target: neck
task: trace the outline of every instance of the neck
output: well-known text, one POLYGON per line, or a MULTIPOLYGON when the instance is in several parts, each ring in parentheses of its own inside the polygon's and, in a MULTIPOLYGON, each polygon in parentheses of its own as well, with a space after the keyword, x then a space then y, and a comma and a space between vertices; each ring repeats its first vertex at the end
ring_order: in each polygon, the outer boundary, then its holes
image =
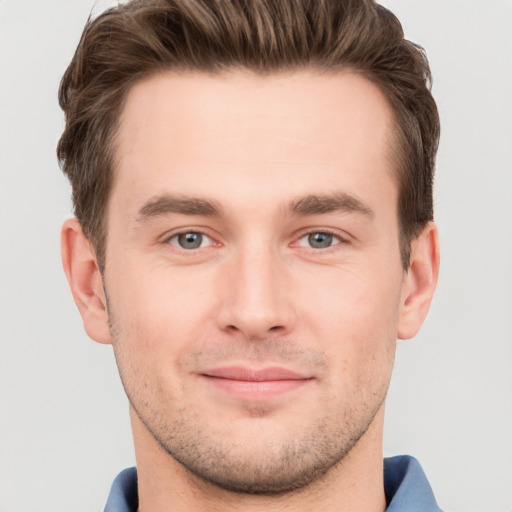
POLYGON ((137 462, 139 495, 139 512, 232 512, 236 511, 253 512, 264 510, 268 512, 292 511, 297 512, 383 512, 386 508, 383 480, 382 434, 383 426, 383 408, 381 408, 367 431, 342 461, 328 471, 323 478, 301 489, 286 494, 267 496, 243 494, 227 491, 201 479, 190 472, 162 449, 131 408, 130 412, 137 462))

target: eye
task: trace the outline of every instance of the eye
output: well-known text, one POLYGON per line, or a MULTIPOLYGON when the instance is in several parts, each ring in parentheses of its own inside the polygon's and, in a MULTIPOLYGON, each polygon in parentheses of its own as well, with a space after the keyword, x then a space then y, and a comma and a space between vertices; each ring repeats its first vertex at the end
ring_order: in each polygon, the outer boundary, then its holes
POLYGON ((212 244, 212 240, 207 236, 201 233, 190 231, 192 232, 181 233, 174 235, 168 239, 170 244, 185 250, 191 250, 206 247, 212 244))
POLYGON ((325 249, 338 244, 342 241, 339 237, 331 233, 327 232, 315 232, 304 235, 300 238, 297 245, 304 247, 310 247, 316 249, 325 249))

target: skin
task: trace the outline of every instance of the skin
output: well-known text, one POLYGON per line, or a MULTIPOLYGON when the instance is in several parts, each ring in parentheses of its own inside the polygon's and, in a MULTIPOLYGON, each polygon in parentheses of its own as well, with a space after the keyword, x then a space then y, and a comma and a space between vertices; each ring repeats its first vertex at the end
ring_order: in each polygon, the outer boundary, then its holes
POLYGON ((121 121, 116 150, 118 162, 108 210, 105 273, 100 275, 93 248, 73 218, 65 223, 62 234, 63 264, 88 334, 99 343, 112 343, 130 407, 139 478, 140 510, 153 512, 214 510, 379 511, 386 509, 382 473, 382 438, 384 403, 393 364, 396 339, 414 337, 427 313, 437 280, 439 258, 436 225, 429 224, 412 244, 411 267, 405 272, 400 262, 396 172, 393 166, 392 111, 378 88, 358 74, 345 72, 329 75, 307 72, 259 77, 236 70, 220 75, 163 73, 135 85, 128 95, 121 121), (246 373, 276 367, 299 374, 299 380, 242 384, 239 379, 211 377, 212 369, 242 367, 246 373), (187 233, 200 247, 185 246, 187 233))

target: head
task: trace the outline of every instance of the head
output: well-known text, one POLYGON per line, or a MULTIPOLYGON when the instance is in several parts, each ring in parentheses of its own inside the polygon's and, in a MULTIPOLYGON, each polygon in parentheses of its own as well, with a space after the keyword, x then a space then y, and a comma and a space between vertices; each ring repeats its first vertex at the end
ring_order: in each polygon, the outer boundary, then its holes
POLYGON ((438 261, 436 230, 432 223, 432 170, 438 132, 437 112, 427 86, 428 70, 422 51, 404 39, 397 19, 383 8, 366 1, 193 1, 133 2, 110 11, 89 23, 61 86, 61 103, 68 116, 58 153, 72 182, 77 220, 68 222, 63 231, 63 262, 88 333, 96 341, 113 344, 121 377, 132 407, 134 430, 200 479, 229 490, 246 493, 282 493, 307 486, 330 473, 357 450, 375 454, 381 432, 383 405, 391 372, 396 339, 414 336, 426 315, 435 286, 438 261))
POLYGON ((432 189, 435 157, 439 136, 439 121, 436 105, 430 93, 430 71, 422 48, 404 39, 400 23, 390 11, 370 0, 302 1, 297 0, 249 2, 228 0, 215 3, 199 0, 189 2, 153 0, 132 2, 109 10, 87 24, 74 57, 62 80, 59 95, 60 104, 66 115, 66 127, 58 146, 58 158, 72 185, 75 214, 88 238, 93 243, 99 264, 103 268, 106 237, 106 214, 115 172, 115 141, 126 96, 135 83, 164 71, 193 71, 216 73, 230 69, 248 70, 263 76, 307 68, 323 72, 351 70, 360 74, 375 84, 387 98, 394 115, 392 149, 399 188, 398 210, 400 231, 400 248, 404 270, 409 266, 410 242, 433 217, 432 189))

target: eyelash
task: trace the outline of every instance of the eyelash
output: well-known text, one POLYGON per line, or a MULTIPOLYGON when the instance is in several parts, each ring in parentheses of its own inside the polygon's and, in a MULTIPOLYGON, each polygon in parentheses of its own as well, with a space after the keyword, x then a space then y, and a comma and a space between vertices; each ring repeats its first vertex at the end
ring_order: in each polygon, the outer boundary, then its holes
MULTIPOLYGON (((187 249, 179 246, 178 243, 175 244, 171 241, 183 235, 194 234, 200 235, 210 240, 210 242, 207 247, 214 245, 219 245, 213 238, 200 229, 186 229, 188 230, 183 230, 172 234, 172 235, 166 237, 163 241, 164 244, 168 244, 172 245, 177 248, 187 252, 192 252, 197 248, 191 249, 187 249)), ((196 249, 203 249, 206 247, 199 247, 196 249)))
POLYGON ((322 252, 323 253, 328 253, 339 248, 338 246, 346 245, 350 244, 348 237, 342 236, 339 231, 327 228, 322 229, 315 229, 302 232, 293 244, 296 247, 302 239, 311 235, 318 234, 324 234, 332 236, 338 241, 327 247, 323 248, 317 248, 309 246, 300 246, 307 250, 313 251, 316 253, 322 252))
MULTIPOLYGON (((347 245, 351 242, 345 237, 341 236, 339 232, 331 229, 326 228, 324 229, 315 229, 301 232, 300 234, 291 245, 293 246, 297 246, 317 252, 329 252, 339 245, 347 245), (304 238, 316 234, 323 234, 330 235, 338 241, 325 248, 318 248, 302 246, 298 244, 304 238)), ((194 252, 198 249, 204 249, 216 245, 221 245, 220 243, 215 241, 214 238, 207 234, 202 229, 194 229, 192 228, 174 233, 164 239, 162 243, 172 245, 178 249, 190 253, 194 252), (205 247, 200 247, 189 249, 184 248, 179 246, 178 243, 172 243, 172 240, 186 234, 197 234, 209 239, 210 243, 205 247)))

